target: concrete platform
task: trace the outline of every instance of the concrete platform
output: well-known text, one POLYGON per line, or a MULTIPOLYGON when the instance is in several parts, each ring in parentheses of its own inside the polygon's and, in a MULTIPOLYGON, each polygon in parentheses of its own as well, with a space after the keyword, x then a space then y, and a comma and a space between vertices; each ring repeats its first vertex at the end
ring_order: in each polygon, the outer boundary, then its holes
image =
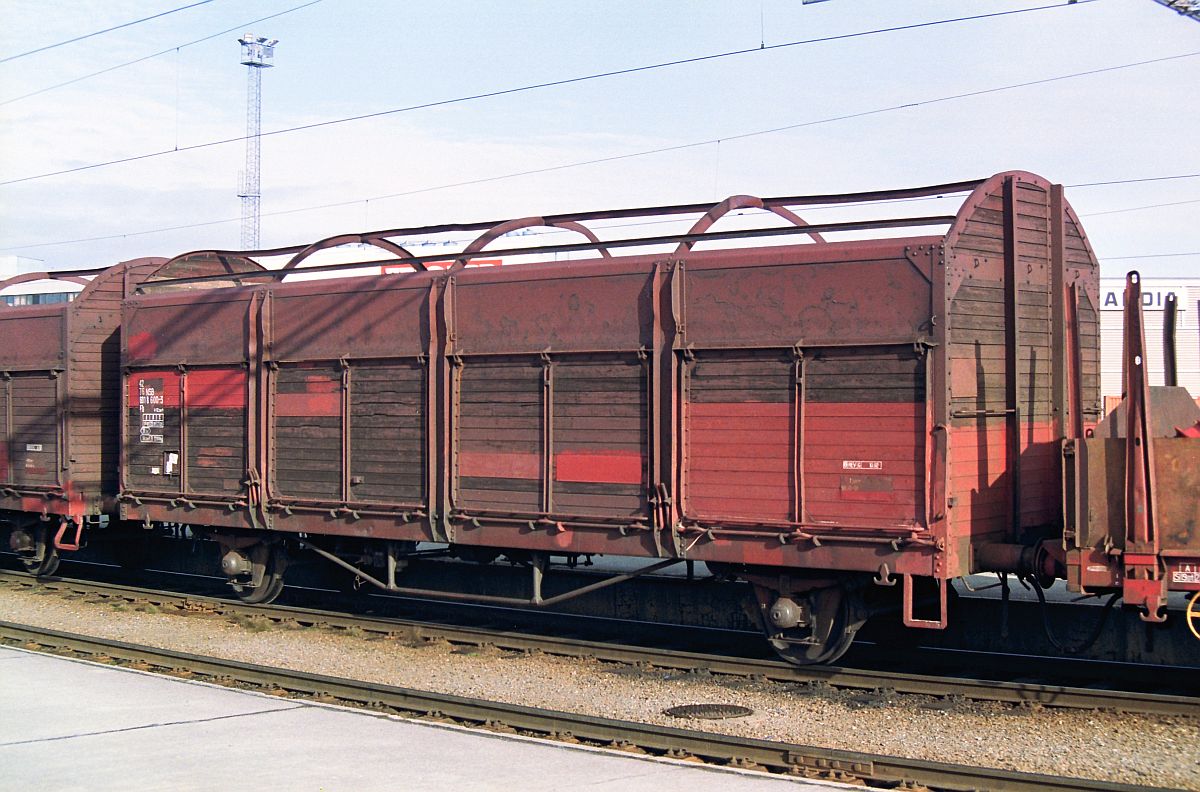
POLYGON ((540 792, 653 790, 657 792, 789 792, 861 789, 831 782, 807 781, 635 756, 520 737, 489 734, 260 694, 9 648, 0 648, 0 789, 104 792, 132 790, 285 789, 299 792, 461 790, 540 792))

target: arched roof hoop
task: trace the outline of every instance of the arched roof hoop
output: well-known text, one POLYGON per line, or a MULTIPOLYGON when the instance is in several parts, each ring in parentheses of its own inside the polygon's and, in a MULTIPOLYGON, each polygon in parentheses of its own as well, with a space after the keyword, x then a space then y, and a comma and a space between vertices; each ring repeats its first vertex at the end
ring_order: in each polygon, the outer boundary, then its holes
POLYGON ((426 267, 422 262, 410 260, 415 258, 412 253, 401 246, 381 237, 365 234, 344 234, 321 240, 308 246, 296 254, 283 266, 282 270, 292 270, 308 257, 320 251, 348 244, 368 244, 391 253, 404 260, 416 271, 426 271, 426 267))
MULTIPOLYGON (((764 201, 758 197, 747 195, 735 195, 727 198, 714 206, 692 226, 687 233, 690 236, 704 233, 722 217, 734 210, 745 208, 765 209, 801 228, 810 225, 800 217, 783 206, 764 206, 764 201)), ((690 252, 696 240, 685 240, 679 244, 676 253, 690 252)), ((817 243, 827 242, 818 232, 812 231, 807 234, 817 243)))
POLYGON ((505 235, 514 231, 531 227, 551 227, 579 233, 593 243, 603 258, 612 258, 611 254, 591 230, 578 222, 564 220, 548 222, 543 217, 528 217, 504 222, 490 228, 470 243, 459 255, 449 271, 457 271, 465 268, 467 261, 475 254, 483 250, 488 244, 505 235))

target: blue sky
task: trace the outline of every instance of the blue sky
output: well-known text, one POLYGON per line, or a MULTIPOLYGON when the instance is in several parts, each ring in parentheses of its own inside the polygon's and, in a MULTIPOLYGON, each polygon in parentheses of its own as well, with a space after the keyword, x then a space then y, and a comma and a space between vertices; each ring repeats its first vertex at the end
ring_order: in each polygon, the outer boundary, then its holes
MULTIPOLYGON (((1006 16, 776 49, 466 102, 263 138, 263 245, 297 244, 341 232, 612 207, 715 200, 730 194, 782 195, 934 184, 1020 168, 1068 185, 1200 173, 1200 103, 1195 100, 1200 55, 931 104, 932 99, 1200 51, 1200 25, 1148 0, 1098 0, 1006 16), (692 143, 673 151, 443 189, 444 185, 692 143), (749 133, 909 104, 918 106, 740 138, 749 133)), ((1043 5, 1035 2, 888 2, 884 0, 673 2, 388 3, 365 0, 326 0, 246 29, 279 39, 274 67, 264 74, 263 131, 596 73, 727 51, 1043 5)), ((215 2, 0 65, 0 182, 243 134, 246 74, 234 33, 174 51, 178 45, 301 5, 305 0, 215 2), (169 54, 16 102, 8 99, 168 48, 169 54)), ((240 205, 236 195, 244 145, 231 144, 0 186, 0 252, 43 259, 47 267, 100 266, 127 258, 238 245, 240 205), (143 232, 198 223, 209 225, 155 233, 143 232)), ((1150 277, 1200 273, 1200 177, 1067 189, 1109 276, 1136 266, 1150 277)), ((89 2, 0 0, 0 58, 183 5, 183 0, 89 2)))

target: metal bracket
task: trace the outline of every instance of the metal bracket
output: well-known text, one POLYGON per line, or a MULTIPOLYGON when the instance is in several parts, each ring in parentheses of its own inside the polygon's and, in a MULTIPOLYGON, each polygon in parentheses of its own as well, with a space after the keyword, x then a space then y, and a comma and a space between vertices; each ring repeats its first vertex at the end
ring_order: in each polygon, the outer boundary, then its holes
POLYGON ((903 581, 902 610, 903 624, 908 627, 927 629, 945 629, 948 624, 948 610, 947 599, 948 581, 944 579, 938 579, 939 593, 939 618, 935 620, 919 619, 913 616, 914 607, 913 596, 913 575, 903 574, 903 581))

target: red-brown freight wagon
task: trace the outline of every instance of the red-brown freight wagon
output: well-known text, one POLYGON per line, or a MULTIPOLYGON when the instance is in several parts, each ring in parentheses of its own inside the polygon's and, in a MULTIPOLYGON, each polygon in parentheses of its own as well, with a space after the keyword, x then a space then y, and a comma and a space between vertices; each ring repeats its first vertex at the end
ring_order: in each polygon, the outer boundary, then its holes
MULTIPOLYGON (((30 571, 51 575, 59 562, 59 550, 77 550, 86 524, 116 513, 120 441, 120 327, 122 301, 145 279, 215 274, 225 267, 183 268, 163 258, 140 258, 99 270, 23 274, 0 283, 0 289, 45 279, 81 283, 84 287, 70 303, 0 307, 0 420, 3 424, 0 453, 0 521, 10 524, 10 544, 30 571)), ((243 260, 240 265, 260 270, 259 265, 243 260)))
MULTIPOLYGON (((903 620, 912 627, 945 626, 948 580, 984 569, 1060 576, 1068 556, 1062 542, 1062 441, 1099 421, 1098 263, 1060 188, 1030 173, 1009 172, 985 180, 909 190, 762 200, 741 195, 717 205, 665 207, 356 234, 264 254, 290 256, 285 268, 236 289, 198 277, 144 288, 125 305, 122 341, 126 402, 121 478, 122 518, 202 525, 223 547, 222 567, 243 598, 262 601, 279 593, 288 550, 308 549, 391 591, 415 542, 438 542, 476 559, 503 553, 532 566, 536 606, 547 557, 601 554, 697 562, 755 583, 768 634, 783 654, 803 663, 830 659, 843 652, 866 615, 864 591, 901 583, 903 620), (955 215, 807 225, 795 212, 806 206, 895 202, 958 193, 967 194, 955 215), (284 274, 322 250, 349 243, 374 245, 388 256, 372 264, 411 269, 401 274, 281 283, 284 274), (686 233, 601 240, 599 220, 700 216, 686 233), (479 233, 459 254, 414 257, 396 239, 445 232, 479 233), (577 232, 582 242, 497 250, 495 240, 533 225, 577 232), (755 209, 774 213, 771 227, 722 231, 711 226, 729 212, 755 209), (589 257, 471 270, 472 258, 531 254, 589 257), (934 595, 928 614, 914 606, 918 581, 934 595), (879 238, 831 242, 825 237, 877 229, 879 238), (938 229, 919 236, 896 236, 904 228, 938 229), (425 265, 455 258, 448 272, 425 265)), ((224 254, 198 251, 175 260, 196 265, 224 254)))
POLYGON ((119 401, 112 397, 119 386, 119 329, 121 305, 129 287, 150 269, 163 265, 166 259, 138 259, 113 266, 91 278, 59 273, 29 273, 2 282, 0 288, 52 278, 86 285, 71 303, 0 308, 0 371, 4 372, 0 400, 4 447, 0 457, 0 508, 14 526, 10 542, 32 572, 51 574, 59 563, 56 548, 77 549, 85 519, 115 510, 119 401))

